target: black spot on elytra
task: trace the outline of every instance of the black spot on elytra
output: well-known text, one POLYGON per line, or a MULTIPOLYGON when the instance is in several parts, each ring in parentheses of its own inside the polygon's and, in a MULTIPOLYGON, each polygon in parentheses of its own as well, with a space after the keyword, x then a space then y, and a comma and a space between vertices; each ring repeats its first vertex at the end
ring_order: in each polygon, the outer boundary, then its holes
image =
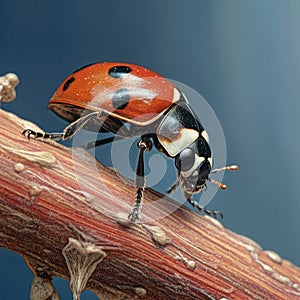
POLYGON ((123 109, 126 107, 130 100, 130 94, 128 89, 124 88, 118 90, 114 95, 112 99, 112 103, 114 107, 114 108, 119 109, 123 109))
POLYGON ((75 79, 76 78, 72 77, 68 79, 65 83, 63 87, 63 91, 67 90, 69 87, 71 83, 75 81, 75 79))
POLYGON ((108 73, 109 73, 109 75, 115 78, 121 78, 125 76, 133 70, 130 67, 126 66, 115 66, 111 68, 108 73))

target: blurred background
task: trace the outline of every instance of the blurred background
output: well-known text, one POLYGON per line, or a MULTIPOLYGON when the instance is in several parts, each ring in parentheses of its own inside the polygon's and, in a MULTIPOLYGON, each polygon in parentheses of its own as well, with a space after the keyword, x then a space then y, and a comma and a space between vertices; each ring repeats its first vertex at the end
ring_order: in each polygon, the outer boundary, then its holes
MULTIPOLYGON (((123 61, 143 65, 195 89, 206 99, 218 117, 223 129, 227 145, 227 162, 239 164, 240 170, 236 173, 225 173, 224 180, 228 186, 227 192, 219 191, 207 208, 222 210, 225 216, 222 222, 225 227, 253 239, 265 249, 276 251, 284 258, 300 266, 300 186, 298 182, 300 159, 299 123, 300 97, 300 1, 286 1, 268 0, 188 1, 172 0, 158 1, 123 0, 102 1, 98 0, 48 1, 5 1, 1 2, 0 17, 1 45, 0 74, 16 72, 22 81, 17 90, 18 98, 12 103, 2 104, 2 108, 34 122, 47 131, 59 131, 67 124, 45 108, 49 99, 61 82, 72 72, 81 66, 98 61, 123 61)), ((21 257, 4 249, 0 249, 0 296, 1 300, 16 299, 28 299, 32 276, 21 257)), ((72 299, 67 280, 55 279, 55 284, 61 295, 61 299, 72 299)), ((103 146, 101 158, 109 164, 109 148, 103 146)), ((98 299, 89 291, 83 294, 82 299, 98 299)), ((160 187, 164 192, 170 184, 166 178, 165 186, 160 187)))

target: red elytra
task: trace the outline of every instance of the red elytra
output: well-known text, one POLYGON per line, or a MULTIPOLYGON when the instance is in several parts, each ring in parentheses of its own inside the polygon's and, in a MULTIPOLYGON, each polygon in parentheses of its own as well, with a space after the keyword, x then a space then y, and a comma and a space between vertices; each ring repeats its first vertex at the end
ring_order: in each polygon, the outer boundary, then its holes
POLYGON ((79 117, 79 114, 85 109, 92 111, 102 111, 114 117, 133 123, 141 125, 145 125, 154 121, 174 102, 178 101, 176 90, 174 84, 159 74, 146 68, 133 64, 118 62, 102 62, 89 65, 78 70, 71 74, 59 87, 50 100, 48 107, 62 117, 69 121, 73 121, 74 116, 79 117), (121 95, 116 97, 118 93, 121 95))

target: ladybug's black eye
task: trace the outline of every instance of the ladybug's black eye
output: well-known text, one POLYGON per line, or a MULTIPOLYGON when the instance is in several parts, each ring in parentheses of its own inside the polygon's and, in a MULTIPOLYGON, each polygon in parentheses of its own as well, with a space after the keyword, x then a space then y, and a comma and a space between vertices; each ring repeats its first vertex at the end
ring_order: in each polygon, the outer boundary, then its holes
POLYGON ((132 71, 132 69, 130 67, 126 66, 116 66, 112 67, 109 71, 109 75, 115 78, 121 78, 123 77, 132 71))
POLYGON ((177 155, 175 162, 176 168, 181 171, 186 171, 192 168, 195 162, 195 154, 193 150, 189 148, 186 148, 177 155))

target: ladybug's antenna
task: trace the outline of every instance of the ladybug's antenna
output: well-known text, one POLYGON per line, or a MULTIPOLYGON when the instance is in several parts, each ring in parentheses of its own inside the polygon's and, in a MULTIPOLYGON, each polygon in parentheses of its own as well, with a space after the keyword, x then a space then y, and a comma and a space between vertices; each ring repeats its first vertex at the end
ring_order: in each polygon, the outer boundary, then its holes
MULTIPOLYGON (((238 170, 238 166, 236 165, 230 165, 232 166, 227 166, 220 168, 212 170, 210 173, 217 173, 227 170, 234 171, 238 170)), ((226 184, 224 184, 221 182, 215 180, 211 178, 208 178, 208 182, 209 181, 214 184, 218 186, 221 189, 225 190, 227 188, 226 184)))
POLYGON ((212 170, 210 173, 218 173, 222 171, 229 170, 234 171, 238 170, 238 166, 236 165, 230 165, 232 166, 227 166, 220 168, 212 170))
POLYGON ((211 178, 208 178, 208 182, 209 181, 214 184, 218 186, 220 189, 225 190, 227 188, 226 184, 224 184, 221 182, 215 180, 211 178))

